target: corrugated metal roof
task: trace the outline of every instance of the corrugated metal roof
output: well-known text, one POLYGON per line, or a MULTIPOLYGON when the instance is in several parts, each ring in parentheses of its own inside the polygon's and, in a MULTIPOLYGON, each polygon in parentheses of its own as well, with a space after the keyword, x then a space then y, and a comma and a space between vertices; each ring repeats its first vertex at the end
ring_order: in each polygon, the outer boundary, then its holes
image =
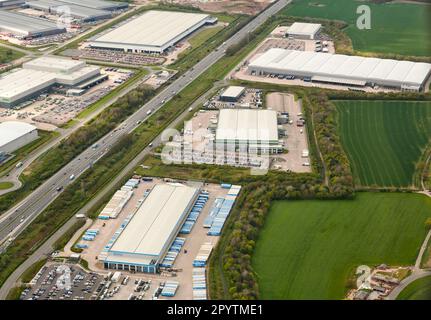
POLYGON ((272 110, 258 110, 236 109, 222 109, 219 114, 218 127, 216 133, 216 140, 221 141, 225 140, 232 141, 236 140, 252 142, 261 141, 274 141, 278 140, 277 113, 272 110))
POLYGON ((36 127, 27 123, 20 122, 14 121, 8 121, 6 122, 0 123, 0 147, 1 147, 19 138, 24 135, 36 130, 36 127))
MULTIPOLYGON (((162 252, 162 250, 171 236, 182 217, 187 213, 186 210, 194 198, 198 189, 184 185, 174 184, 159 184, 154 187, 132 219, 112 247, 110 251, 136 255, 154 255, 156 259, 162 252)), ((127 258, 123 256, 123 260, 127 258)))
POLYGON ((136 18, 110 31, 103 35, 92 40, 96 45, 98 42, 109 43, 116 43, 131 44, 153 46, 162 46, 171 41, 181 34, 209 17, 209 15, 203 14, 163 11, 157 11, 151 10, 136 18))
POLYGON ((35 17, 25 15, 9 11, 0 10, 0 30, 5 30, 10 32, 19 34, 24 35, 31 33, 46 32, 55 30, 58 31, 66 31, 65 28, 60 28, 54 23, 50 21, 43 19, 35 17))
POLYGON ((294 22, 288 29, 288 34, 294 34, 309 35, 313 35, 320 30, 321 26, 321 24, 294 22))
POLYGON ((431 64, 427 63, 420 63, 408 61, 399 61, 388 59, 383 59, 324 53, 296 51, 274 48, 272 48, 250 63, 250 68, 259 68, 264 69, 277 70, 294 73, 301 72, 307 72, 314 76, 331 77, 337 77, 347 79, 351 79, 369 82, 384 83, 401 85, 420 86, 424 82, 431 71, 431 64))

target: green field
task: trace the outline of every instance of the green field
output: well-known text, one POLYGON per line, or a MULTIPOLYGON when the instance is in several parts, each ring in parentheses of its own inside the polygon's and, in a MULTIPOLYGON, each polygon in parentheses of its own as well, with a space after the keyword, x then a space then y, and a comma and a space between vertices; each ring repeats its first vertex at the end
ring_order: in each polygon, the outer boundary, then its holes
POLYGON ((10 62, 14 60, 22 57, 23 55, 22 53, 8 48, 0 47, 0 64, 2 64, 10 62))
POLYGON ((340 299, 344 297, 349 277, 358 265, 375 265, 383 263, 391 265, 410 265, 414 263, 426 233, 424 222, 431 212, 431 198, 417 194, 385 193, 359 193, 355 200, 328 200, 280 201, 274 202, 256 244, 256 249, 252 259, 252 265, 257 275, 261 299, 340 299))
POLYGON ((427 276, 427 277, 422 278, 415 281, 410 284, 398 295, 397 300, 431 300, 431 276, 427 276))
POLYGON ((329 19, 332 20, 341 20, 347 22, 349 25, 346 31, 348 35, 352 40, 354 49, 362 51, 386 53, 394 53, 406 55, 427 56, 431 55, 431 23, 429 17, 431 6, 422 4, 389 3, 385 4, 375 4, 364 1, 348 0, 298 0, 286 9, 285 13, 292 16, 298 16, 329 19), (359 30, 356 26, 356 21, 359 15, 356 12, 357 7, 363 4, 369 5, 371 12, 371 30, 359 30))
POLYGON ((413 184, 415 171, 415 167, 431 137, 431 102, 380 101, 335 101, 340 117, 339 122, 341 139, 349 157, 357 185, 368 186, 376 185, 381 186, 406 187, 413 184))

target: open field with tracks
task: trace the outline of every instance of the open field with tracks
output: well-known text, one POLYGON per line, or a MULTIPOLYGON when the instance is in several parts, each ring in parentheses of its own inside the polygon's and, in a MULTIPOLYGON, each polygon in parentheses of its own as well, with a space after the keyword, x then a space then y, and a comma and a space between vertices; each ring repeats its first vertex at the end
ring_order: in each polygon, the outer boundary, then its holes
POLYGON ((356 184, 362 186, 397 187, 407 187, 413 184, 416 164, 420 159, 425 147, 431 138, 431 102, 383 101, 358 101, 335 101, 339 114, 340 137, 350 160, 356 184))
POLYGON ((350 276, 357 266, 364 264, 372 266, 384 263, 391 265, 410 265, 414 263, 420 247, 426 234, 425 219, 430 216, 431 198, 417 194, 387 193, 359 193, 354 200, 326 200, 278 201, 273 203, 263 229, 261 230, 252 259, 253 268, 257 275, 260 291, 260 298, 265 299, 342 299, 346 292, 346 286, 350 276))
POLYGON ((417 280, 408 285, 399 295, 396 300, 431 300, 431 276, 429 276, 417 280))
POLYGON ((424 4, 398 3, 376 4, 364 1, 346 0, 318 0, 314 1, 304 0, 297 0, 284 11, 286 15, 328 19, 333 20, 341 20, 347 22, 349 25, 345 31, 352 40, 353 46, 355 50, 370 52, 391 53, 406 55, 429 56, 431 51, 431 22, 428 15, 431 11, 431 6, 424 4), (356 21, 359 16, 356 12, 358 6, 367 4, 371 10, 371 29, 367 30, 361 30, 356 27, 356 21))

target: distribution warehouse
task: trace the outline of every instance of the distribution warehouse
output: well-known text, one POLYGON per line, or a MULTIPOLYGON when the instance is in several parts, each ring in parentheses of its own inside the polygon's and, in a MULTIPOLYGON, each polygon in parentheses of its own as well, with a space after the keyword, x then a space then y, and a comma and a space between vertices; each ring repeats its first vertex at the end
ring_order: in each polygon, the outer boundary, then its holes
POLYGON ((24 4, 25 1, 23 0, 0 0, 0 8, 5 7, 14 6, 18 6, 24 4))
POLYGON ((261 75, 269 74, 290 75, 316 82, 354 86, 362 87, 368 85, 399 89, 409 91, 419 91, 423 89, 425 83, 430 75, 431 69, 431 64, 406 61, 400 61, 389 59, 383 59, 335 54, 288 50, 282 49, 274 48, 269 50, 250 63, 248 71, 252 74, 261 75))
POLYGON ((264 153, 276 153, 282 150, 282 146, 279 141, 277 119, 277 115, 276 111, 270 110, 231 109, 230 109, 222 109, 219 114, 218 125, 216 132, 216 145, 225 145, 228 150, 235 150, 240 146, 246 147, 250 151, 258 151, 264 153))
POLYGON ((37 139, 38 135, 36 127, 29 124, 20 122, 12 121, 0 123, 0 154, 9 154, 31 142, 37 139))
POLYGON ((66 32, 66 28, 57 26, 57 24, 48 20, 8 11, 0 10, 0 32, 8 32, 21 37, 25 38, 32 37, 38 37, 45 36, 62 33, 66 32))
POLYGON ((96 20, 107 19, 111 17, 112 13, 109 11, 90 8, 84 6, 73 4, 68 4, 60 1, 54 0, 36 0, 32 1, 27 1, 26 3, 30 8, 59 15, 69 15, 73 18, 83 22, 96 21, 96 20))
POLYGON ((158 184, 153 187, 138 210, 128 223, 110 248, 104 261, 105 268, 117 269, 151 273, 156 273, 161 262, 173 242, 199 194, 200 189, 176 183, 177 184, 158 184))
POLYGON ((95 66, 88 66, 85 62, 74 60, 49 56, 45 56, 23 64, 22 69, 17 69, 4 74, 0 78, 0 106, 5 107, 13 107, 33 97, 55 85, 62 85, 70 87, 77 85, 87 80, 100 76, 100 68, 95 66))
POLYGON ((107 1, 99 0, 58 0, 66 4, 72 4, 81 6, 94 9, 103 10, 114 11, 127 9, 128 7, 128 3, 124 2, 107 1))
POLYGON ((142 52, 161 53, 169 48, 185 37, 206 24, 215 22, 216 20, 210 16, 205 14, 199 14, 178 12, 160 11, 155 11, 151 10, 136 18, 132 19, 100 36, 94 37, 90 42, 90 46, 97 48, 103 48, 128 51, 129 52, 142 52))
POLYGON ((321 28, 321 24, 305 23, 295 22, 288 28, 287 33, 288 36, 300 39, 315 39, 321 28))

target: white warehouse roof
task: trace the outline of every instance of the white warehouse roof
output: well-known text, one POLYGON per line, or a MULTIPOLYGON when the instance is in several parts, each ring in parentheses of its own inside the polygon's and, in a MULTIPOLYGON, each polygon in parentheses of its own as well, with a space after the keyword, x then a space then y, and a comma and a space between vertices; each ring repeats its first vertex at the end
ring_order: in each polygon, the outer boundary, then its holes
POLYGON ((35 93, 48 88, 56 83, 69 86, 76 85, 100 74, 100 68, 96 66, 88 66, 85 62, 56 57, 46 56, 24 63, 21 69, 16 69, 11 72, 0 75, 0 103, 11 104, 17 101, 35 93))
POLYGON ((36 127, 27 123, 20 122, 14 121, 8 121, 0 123, 0 147, 2 147, 9 143, 10 143, 23 136, 37 129, 36 127))
POLYGON ((218 125, 216 133, 216 142, 229 141, 233 142, 236 141, 252 143, 260 142, 265 143, 278 141, 277 113, 273 110, 260 110, 238 109, 222 109, 219 114, 218 125))
POLYGON ((319 31, 321 27, 321 24, 307 23, 295 22, 288 28, 287 32, 288 34, 305 35, 313 35, 319 31))
POLYGON ((307 51, 297 51, 274 48, 269 50, 250 63, 249 68, 253 71, 260 72, 289 74, 297 76, 311 77, 316 76, 334 78, 342 78, 363 81, 378 84, 384 86, 398 87, 409 86, 421 86, 427 79, 431 71, 431 64, 416 62, 374 58, 325 53, 319 53, 307 51))
POLYGON ((221 96, 224 97, 228 97, 235 98, 239 96, 244 92, 245 88, 246 87, 236 86, 230 86, 223 92, 221 96))
POLYGON ((115 258, 115 253, 132 255, 130 258, 126 256, 117 257, 123 262, 136 262, 140 254, 144 260, 151 256, 156 260, 161 257, 169 244, 169 240, 173 237, 173 234, 180 225, 179 224, 187 214, 192 202, 197 194, 199 189, 179 184, 157 184, 151 191, 141 206, 111 248, 109 252, 114 254, 109 257, 110 262, 115 258))
POLYGON ((157 11, 151 10, 133 19, 98 37, 97 36, 89 43, 95 47, 101 47, 127 49, 131 46, 136 46, 136 49, 148 51, 163 51, 167 48, 206 23, 210 16, 206 14, 185 13, 181 12, 161 11, 157 11))

